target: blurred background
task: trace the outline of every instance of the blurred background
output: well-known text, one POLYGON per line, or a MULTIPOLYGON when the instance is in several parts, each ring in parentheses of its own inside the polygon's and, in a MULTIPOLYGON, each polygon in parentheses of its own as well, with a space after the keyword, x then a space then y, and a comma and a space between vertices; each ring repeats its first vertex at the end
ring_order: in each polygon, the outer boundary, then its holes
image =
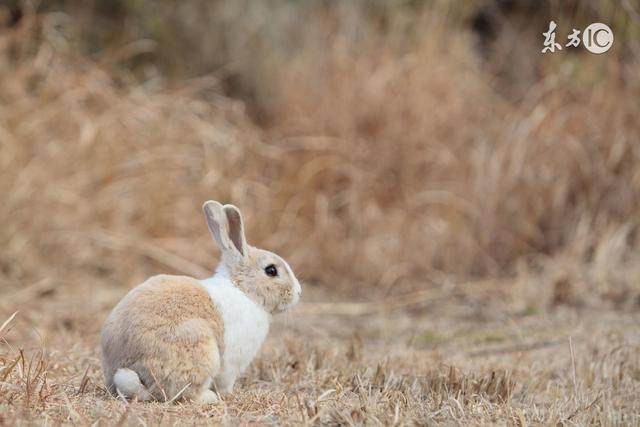
POLYGON ((43 295, 67 301, 70 312, 86 309, 57 291, 72 288, 83 302, 107 311, 114 299, 100 300, 101 292, 116 288, 118 293, 159 272, 207 276, 219 256, 208 235, 200 208, 207 198, 235 204, 244 211, 249 243, 282 253, 308 287, 334 294, 368 298, 464 283, 469 287, 498 282, 503 293, 525 297, 525 305, 604 305, 626 310, 640 305, 640 7, 636 1, 535 1, 531 0, 441 1, 359 1, 61 0, 35 1, 4 0, 0 4, 0 282, 1 294, 43 295), (615 32, 614 48, 602 55, 590 54, 583 46, 540 54, 550 19, 557 23, 556 40, 564 46, 568 34, 593 22, 606 22, 615 32))

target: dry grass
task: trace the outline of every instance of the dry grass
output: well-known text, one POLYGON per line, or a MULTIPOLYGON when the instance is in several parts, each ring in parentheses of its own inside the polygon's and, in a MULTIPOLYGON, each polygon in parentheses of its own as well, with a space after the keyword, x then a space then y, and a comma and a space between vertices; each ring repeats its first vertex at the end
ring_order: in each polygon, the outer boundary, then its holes
MULTIPOLYGON (((115 289, 90 301, 60 292, 28 299, 22 311, 9 325, 0 356, 0 421, 10 426, 21 420, 28 423, 121 424, 249 423, 286 424, 379 424, 436 423, 529 425, 534 424, 637 424, 640 411, 640 337, 637 331, 638 313, 587 312, 569 308, 522 314, 509 304, 468 294, 453 298, 446 292, 439 292, 441 300, 414 299, 423 308, 397 309, 389 302, 386 311, 353 315, 339 304, 303 302, 291 315, 278 320, 262 353, 232 394, 216 405, 127 403, 110 397, 104 389, 97 351, 98 321, 122 294, 115 289), (84 309, 69 313, 68 308, 82 303, 105 308, 95 311, 84 309), (45 328, 39 316, 44 316, 53 323, 45 328), (340 313, 331 311, 332 304, 340 313)), ((311 300, 321 300, 321 295, 310 295, 311 300)))
POLYGON ((393 16, 384 33, 366 24, 356 8, 314 14, 291 56, 275 56, 268 65, 250 62, 239 67, 252 82, 268 75, 269 90, 259 97, 270 118, 259 126, 249 119, 244 102, 224 97, 216 77, 172 81, 152 72, 141 82, 118 67, 149 47, 145 42, 111 49, 95 61, 78 54, 66 36, 64 15, 26 15, 18 26, 0 36, 0 424, 73 423, 167 424, 217 422, 300 423, 638 424, 640 371, 637 307, 640 303, 638 233, 640 214, 640 66, 636 52, 622 34, 615 43, 631 48, 596 57, 579 54, 538 60, 535 80, 519 99, 502 96, 495 77, 470 47, 469 34, 456 30, 449 7, 440 4, 407 24, 403 15, 393 16), (124 403, 105 395, 97 357, 97 333, 107 313, 130 286, 159 271, 205 277, 215 260, 200 211, 202 201, 210 198, 236 203, 246 212, 250 242, 283 253, 306 284, 305 300, 294 313, 278 321, 264 351, 233 395, 213 406, 124 403))

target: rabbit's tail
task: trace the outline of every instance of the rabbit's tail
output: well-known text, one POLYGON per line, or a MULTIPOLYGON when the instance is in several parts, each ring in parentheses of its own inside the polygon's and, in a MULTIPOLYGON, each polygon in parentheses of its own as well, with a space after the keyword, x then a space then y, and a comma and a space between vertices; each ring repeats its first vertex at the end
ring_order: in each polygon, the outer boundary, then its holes
POLYGON ((152 399, 152 396, 147 389, 142 383, 137 373, 131 369, 123 368, 119 368, 114 375, 113 382, 118 393, 129 399, 136 398, 140 401, 147 401, 152 399))

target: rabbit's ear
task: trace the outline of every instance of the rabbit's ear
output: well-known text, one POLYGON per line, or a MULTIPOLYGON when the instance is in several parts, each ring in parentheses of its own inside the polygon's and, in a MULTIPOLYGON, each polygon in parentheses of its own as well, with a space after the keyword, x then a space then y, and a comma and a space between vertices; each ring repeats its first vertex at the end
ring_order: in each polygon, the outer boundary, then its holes
POLYGON ((245 236, 242 216, 238 208, 233 205, 228 204, 223 207, 228 223, 228 235, 234 246, 240 253, 244 257, 247 253, 247 245, 245 236))
POLYGON ((229 253, 234 255, 238 252, 230 237, 229 228, 229 223, 223 206, 219 202, 210 200, 204 203, 203 208, 208 227, 214 239, 223 253, 229 253))

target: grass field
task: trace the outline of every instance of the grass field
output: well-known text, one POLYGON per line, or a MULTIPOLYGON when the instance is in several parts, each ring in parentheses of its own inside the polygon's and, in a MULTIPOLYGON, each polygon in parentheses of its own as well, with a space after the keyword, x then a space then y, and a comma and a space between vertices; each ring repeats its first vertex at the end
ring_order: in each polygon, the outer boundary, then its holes
POLYGON ((0 2, 0 425, 41 424, 287 424, 640 425, 640 56, 640 10, 630 1, 557 2, 451 1, 254 2, 249 14, 248 2, 196 0, 54 0, 47 2, 0 2), (238 205, 244 213, 249 243, 282 254, 304 284, 304 298, 294 310, 276 319, 267 343, 234 392, 213 406, 126 402, 107 395, 100 370, 97 335, 106 316, 128 289, 157 273, 207 277, 218 257, 199 208, 208 198, 238 205), (541 33, 556 19, 559 34, 598 20, 611 24, 616 36, 612 50, 599 56, 578 48, 541 56, 541 33))
POLYGON ((436 289, 399 298, 339 302, 327 300, 313 288, 305 288, 305 299, 293 312, 278 317, 263 351, 236 387, 234 394, 213 405, 122 402, 105 392, 98 355, 97 339, 102 320, 125 290, 121 288, 69 297, 65 291, 40 282, 0 302, 0 312, 4 317, 14 307, 21 310, 3 329, 0 356, 0 423, 5 425, 28 424, 115 424, 136 425, 209 423, 326 424, 430 424, 435 423, 532 425, 536 424, 599 425, 637 424, 640 420, 640 337, 637 326, 640 319, 637 309, 619 313, 604 309, 559 307, 552 310, 505 298, 500 284, 436 289))

